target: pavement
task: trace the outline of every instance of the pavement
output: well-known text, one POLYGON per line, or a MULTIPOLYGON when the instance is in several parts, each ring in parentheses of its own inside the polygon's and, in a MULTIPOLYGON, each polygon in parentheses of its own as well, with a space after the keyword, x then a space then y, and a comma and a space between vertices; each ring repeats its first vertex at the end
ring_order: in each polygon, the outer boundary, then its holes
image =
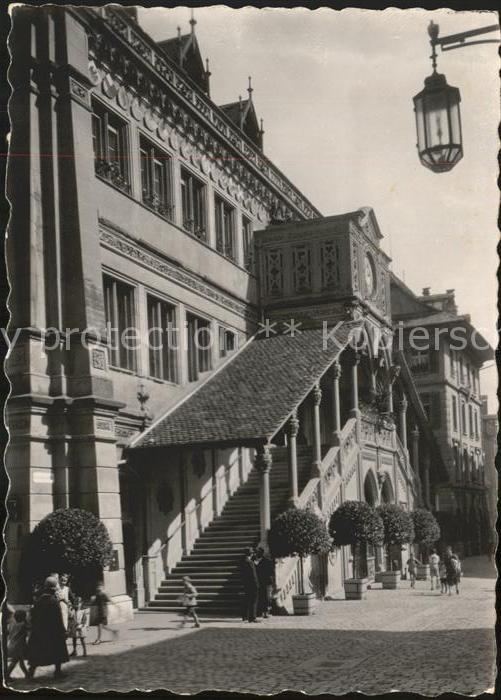
POLYGON ((10 687, 22 691, 45 687, 67 691, 81 688, 90 692, 168 689, 177 693, 194 693, 206 690, 237 691, 270 695, 285 690, 338 694, 354 691, 375 694, 396 690, 434 696, 447 691, 472 696, 493 689, 495 676, 495 569, 485 556, 466 559, 463 563, 463 575, 459 595, 443 595, 430 589, 430 582, 417 582, 414 591, 405 580, 393 591, 374 586, 365 601, 346 601, 340 595, 329 601, 319 602, 314 615, 303 617, 293 616, 272 618, 253 625, 230 618, 213 618, 202 620, 202 627, 180 629, 180 617, 171 614, 150 612, 136 614, 133 621, 119 625, 119 639, 92 646, 95 629, 89 629, 87 658, 78 657, 64 666, 65 678, 54 681, 51 667, 38 669, 34 680, 28 682, 16 668, 10 687))

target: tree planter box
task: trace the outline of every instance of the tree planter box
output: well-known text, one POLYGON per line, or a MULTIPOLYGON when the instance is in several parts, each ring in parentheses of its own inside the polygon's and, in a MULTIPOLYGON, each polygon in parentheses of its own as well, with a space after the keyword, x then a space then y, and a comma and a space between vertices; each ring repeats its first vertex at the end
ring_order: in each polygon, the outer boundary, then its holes
POLYGON ((396 589, 398 586, 398 581, 400 580, 401 572, 399 571, 386 571, 380 573, 382 585, 383 585, 383 589, 390 590, 396 589))
POLYGON ((345 598, 348 600, 358 600, 365 599, 367 595, 367 587, 369 580, 368 578, 353 578, 344 580, 345 598))
POLYGON ((315 595, 312 591, 311 593, 301 594, 297 594, 292 596, 293 608, 295 615, 311 615, 314 609, 316 600, 315 595))
POLYGON ((422 565, 418 565, 416 571, 416 580, 424 581, 429 579, 430 572, 430 568, 428 564, 424 564, 422 565))

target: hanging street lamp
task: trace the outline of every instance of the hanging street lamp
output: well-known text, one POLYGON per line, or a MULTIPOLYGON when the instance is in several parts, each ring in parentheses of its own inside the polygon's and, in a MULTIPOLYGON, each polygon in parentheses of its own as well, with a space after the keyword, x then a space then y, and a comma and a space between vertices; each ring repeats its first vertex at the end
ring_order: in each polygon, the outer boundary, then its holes
POLYGON ((439 26, 431 21, 428 28, 432 50, 431 56, 433 72, 424 82, 424 89, 413 98, 417 133, 417 147, 420 160, 424 166, 437 173, 450 171, 461 160, 463 153, 460 108, 460 93, 458 88, 449 86, 444 75, 436 72, 437 60, 436 46, 440 45, 442 51, 483 43, 499 43, 499 40, 481 40, 465 42, 467 38, 499 30, 498 24, 449 36, 439 37, 439 26))

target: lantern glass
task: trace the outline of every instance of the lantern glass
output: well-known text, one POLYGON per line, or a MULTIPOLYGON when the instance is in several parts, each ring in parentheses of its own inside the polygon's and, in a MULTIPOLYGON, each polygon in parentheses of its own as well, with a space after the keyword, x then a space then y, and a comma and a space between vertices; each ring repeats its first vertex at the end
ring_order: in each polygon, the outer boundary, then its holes
POLYGON ((460 99, 459 89, 448 85, 445 76, 435 73, 425 80, 425 87, 419 94, 414 97, 417 137, 417 146, 420 159, 424 166, 436 172, 445 172, 451 169, 462 157, 461 129, 459 105, 460 99))

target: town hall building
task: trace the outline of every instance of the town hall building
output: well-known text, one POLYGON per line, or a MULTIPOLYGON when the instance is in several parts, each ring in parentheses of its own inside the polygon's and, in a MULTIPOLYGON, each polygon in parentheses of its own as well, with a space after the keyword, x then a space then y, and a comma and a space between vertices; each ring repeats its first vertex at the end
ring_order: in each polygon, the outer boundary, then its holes
MULTIPOLYGON (((458 319, 472 333, 470 319, 457 316, 452 294, 416 296, 392 274, 375 213, 370 207, 324 216, 265 155, 263 126, 256 113, 251 83, 245 100, 217 106, 210 97, 210 72, 202 57, 192 18, 190 31, 155 43, 139 26, 134 8, 18 7, 13 13, 10 117, 12 121, 11 152, 30 155, 9 160, 8 195, 13 207, 7 241, 11 348, 6 369, 12 388, 7 414, 10 439, 6 461, 10 482, 5 573, 12 602, 22 602, 17 572, 26 538, 35 525, 55 508, 78 507, 93 511, 107 527, 114 546, 114 560, 104 575, 106 589, 125 618, 135 608, 176 609, 183 575, 189 574, 200 592, 200 608, 220 612, 238 611, 238 562, 244 547, 265 541, 273 518, 287 507, 309 507, 326 518, 346 499, 429 509, 471 519, 475 533, 464 546, 474 552, 483 547, 486 502, 481 435, 479 368, 493 353, 489 347, 452 356, 446 339, 437 351, 416 355, 407 341, 413 324, 450 325, 458 319), (394 343, 398 321, 404 329, 402 348, 394 343)), ((309 561, 310 582, 319 595, 337 590, 352 573, 350 553, 345 548, 309 561)), ((275 563, 279 601, 287 607, 297 587, 297 561, 293 558, 275 563)), ((388 565, 381 550, 365 550, 365 574, 371 578, 388 565)))

